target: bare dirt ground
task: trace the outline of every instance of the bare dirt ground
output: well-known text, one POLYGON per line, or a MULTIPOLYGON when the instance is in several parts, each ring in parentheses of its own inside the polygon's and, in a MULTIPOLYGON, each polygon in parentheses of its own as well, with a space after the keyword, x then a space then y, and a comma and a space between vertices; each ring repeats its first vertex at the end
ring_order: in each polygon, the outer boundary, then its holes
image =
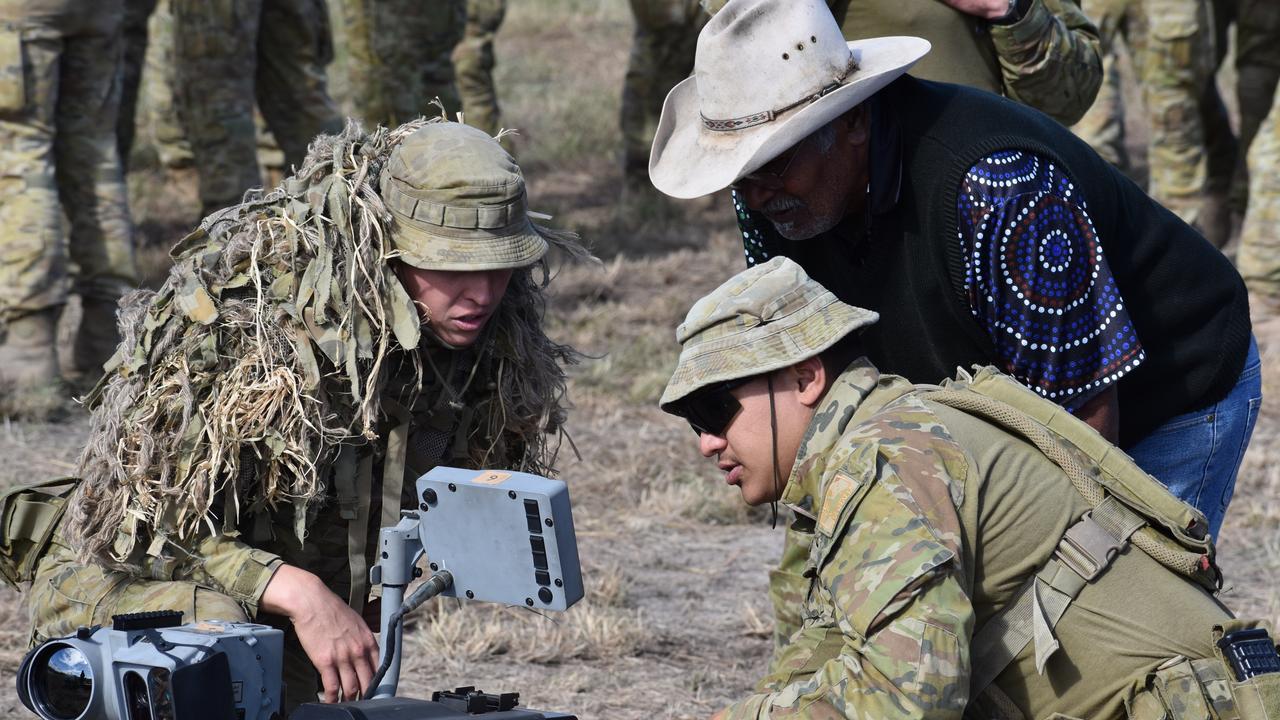
MULTIPOLYGON (((617 102, 631 32, 624 0, 544 0, 513 4, 498 43, 499 87, 507 123, 522 129, 514 144, 529 181, 532 204, 595 244, 603 264, 564 268, 554 282, 556 294, 548 316, 554 335, 595 356, 573 371, 571 432, 581 458, 566 449, 561 475, 570 483, 588 598, 565 615, 542 617, 525 611, 443 602, 423 609, 409 633, 401 694, 423 696, 431 690, 473 684, 490 691, 520 691, 525 705, 576 712, 582 718, 704 717, 749 689, 767 661, 772 620, 765 592, 768 570, 777 560, 782 530, 770 530, 766 513, 747 510, 710 464, 698 457, 687 426, 659 412, 655 405, 675 357, 674 328, 692 302, 742 266, 741 249, 725 198, 678 212, 650 203, 619 210, 617 102)), ((1238 613, 1280 620, 1280 411, 1265 403, 1218 548, 1229 587, 1222 599, 1238 613)), ((87 426, 82 410, 73 408, 67 420, 56 424, 0 420, 0 487, 73 472, 87 426)), ((164 272, 165 251, 196 217, 191 175, 140 168, 131 180, 134 205, 144 236, 144 262, 152 279, 164 272)), ((25 612, 19 593, 0 589, 0 717, 26 717, 13 692, 12 678, 27 644, 25 612)), ((1268 393, 1280 392, 1280 322, 1257 317, 1268 393)))

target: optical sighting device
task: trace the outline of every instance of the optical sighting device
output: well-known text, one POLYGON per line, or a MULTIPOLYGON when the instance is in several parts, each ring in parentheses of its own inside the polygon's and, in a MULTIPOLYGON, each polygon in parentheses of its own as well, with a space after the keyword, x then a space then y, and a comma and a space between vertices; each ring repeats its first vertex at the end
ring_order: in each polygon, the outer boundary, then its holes
MULTIPOLYGON (((519 708, 517 693, 487 694, 469 687, 434 694, 431 701, 394 697, 399 677, 403 617, 436 595, 500 603, 539 611, 566 610, 584 596, 568 491, 563 482, 525 473, 438 467, 416 481, 418 509, 402 511, 398 525, 380 530, 379 561, 370 574, 371 583, 383 586, 379 667, 362 701, 332 704, 306 703, 289 715, 290 720, 463 719, 479 713, 496 720, 575 720, 572 715, 519 708), (424 559, 432 574, 405 598, 409 583, 425 574, 419 563, 424 559)), ((250 623, 198 622, 180 626, 182 613, 160 612, 115 617, 111 628, 81 628, 74 636, 50 640, 27 654, 18 673, 18 693, 24 705, 45 720, 281 720, 283 639, 281 630, 250 623)))

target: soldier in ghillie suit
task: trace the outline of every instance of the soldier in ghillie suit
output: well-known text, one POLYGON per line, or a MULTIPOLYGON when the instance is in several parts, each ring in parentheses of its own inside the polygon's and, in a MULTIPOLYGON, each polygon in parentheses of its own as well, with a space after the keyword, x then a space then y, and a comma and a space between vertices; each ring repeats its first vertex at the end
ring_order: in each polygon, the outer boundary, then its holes
POLYGON ((30 602, 36 642, 108 620, 113 613, 169 608, 185 611, 187 618, 253 619, 287 628, 286 680, 294 703, 313 698, 318 669, 327 701, 356 697, 376 669, 376 643, 362 615, 368 601, 367 572, 379 526, 394 524, 413 493, 413 480, 437 464, 551 473, 565 414, 565 366, 578 355, 543 334, 544 255, 551 245, 579 253, 571 237, 532 224, 519 168, 494 138, 457 123, 419 121, 366 135, 356 126, 316 140, 299 172, 273 191, 211 215, 173 250, 175 266, 160 291, 135 293, 122 304, 122 344, 92 396, 92 436, 59 530, 36 564, 30 602))
POLYGON ((1259 636, 1257 667, 1280 660, 1262 632, 1266 623, 1233 619, 1212 595, 1218 585, 1204 516, 1181 502, 1082 421, 989 367, 940 386, 921 386, 879 371, 862 353, 860 330, 877 322, 877 314, 842 302, 787 258, 776 258, 742 272, 696 303, 677 332, 682 351, 662 398, 662 409, 687 419, 698 435, 699 448, 752 505, 779 501, 794 511, 780 567, 769 575, 779 632, 769 672, 752 693, 715 717, 726 720, 776 718, 1073 718, 1153 720, 1168 718, 1273 718, 1280 709, 1280 671, 1240 679, 1226 660, 1240 631, 1259 636))
POLYGON ((432 103, 438 101, 450 117, 463 108, 452 54, 467 33, 468 5, 467 0, 438 0, 431 2, 416 0, 326 0, 334 28, 335 60, 329 72, 335 95, 346 114, 370 124, 395 125, 431 111, 432 103))

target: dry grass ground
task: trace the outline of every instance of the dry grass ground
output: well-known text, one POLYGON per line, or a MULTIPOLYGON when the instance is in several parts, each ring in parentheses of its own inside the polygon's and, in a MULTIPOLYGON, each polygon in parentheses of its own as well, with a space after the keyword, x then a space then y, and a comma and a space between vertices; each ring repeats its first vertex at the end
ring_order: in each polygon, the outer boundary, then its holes
MULTIPOLYGON (((492 691, 520 691, 526 705, 574 711, 584 718, 704 717, 747 690, 766 663, 771 622, 764 586, 781 544, 781 532, 770 530, 764 513, 747 511, 710 465, 697 456, 688 428, 654 407, 675 357, 674 328, 691 302, 742 266, 740 245, 725 202, 690 209, 685 217, 661 207, 620 217, 616 117, 631 28, 625 0, 543 0, 514 3, 498 41, 498 83, 507 123, 521 130, 514 144, 530 181, 533 206, 556 214, 555 225, 576 229, 599 248, 603 264, 562 269, 549 319, 554 333, 594 356, 573 372, 571 432, 581 458, 567 451, 562 475, 571 485, 588 599, 564 615, 544 617, 522 610, 440 601, 419 612, 408 635, 402 694, 422 696, 431 690, 471 684, 492 691)), ((1231 589, 1222 597, 1237 613, 1280 618, 1280 412, 1265 404, 1221 542, 1222 563, 1231 589)), ((70 420, 59 425, 0 421, 0 486, 71 473, 87 427, 82 411, 72 410, 70 420)), ((142 170, 132 180, 134 207, 145 237, 144 261, 153 279, 164 270, 166 247, 179 238, 195 212, 192 178, 142 170)), ((25 648, 25 614, 19 594, 0 589, 0 677, 0 717, 23 717, 10 681, 25 648)), ((1263 328, 1267 391, 1280 393, 1280 328, 1263 328)))

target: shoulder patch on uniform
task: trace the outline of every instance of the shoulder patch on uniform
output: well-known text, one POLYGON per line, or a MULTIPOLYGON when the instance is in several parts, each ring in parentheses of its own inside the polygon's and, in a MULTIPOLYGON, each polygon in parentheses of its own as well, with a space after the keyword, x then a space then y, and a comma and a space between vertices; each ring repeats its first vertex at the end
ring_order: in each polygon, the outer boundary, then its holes
POLYGON ((837 472, 828 484, 824 492, 821 510, 817 522, 817 530, 828 537, 833 535, 842 513, 843 509, 859 488, 861 483, 843 472, 837 472))

